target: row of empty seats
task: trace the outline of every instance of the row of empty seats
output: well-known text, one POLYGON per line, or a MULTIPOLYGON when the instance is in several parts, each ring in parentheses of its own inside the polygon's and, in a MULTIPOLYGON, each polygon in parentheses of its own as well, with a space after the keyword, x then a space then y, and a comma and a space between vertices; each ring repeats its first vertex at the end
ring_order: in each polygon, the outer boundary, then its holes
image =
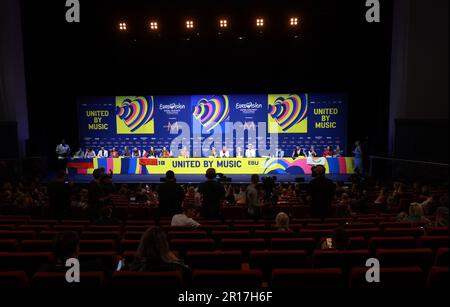
POLYGON ((328 287, 375 288, 418 288, 422 287, 443 288, 448 287, 448 277, 449 271, 448 267, 432 267, 427 275, 420 267, 380 268, 380 283, 367 283, 365 276, 368 268, 362 267, 354 267, 347 278, 339 268, 299 269, 273 269, 268 283, 263 283, 263 273, 259 270, 230 270, 226 271, 206 270, 193 270, 192 279, 188 281, 184 280, 180 272, 114 272, 110 279, 102 272, 81 272, 80 283, 66 283, 65 278, 65 273, 54 273, 40 272, 35 274, 30 278, 22 271, 0 272, 0 287, 5 288, 19 287, 52 288, 80 287, 95 288, 107 286, 121 288, 136 288, 143 287, 148 289, 161 288, 169 289, 194 288, 212 288, 243 289, 247 290, 268 287, 275 289, 296 288, 324 288, 328 287))

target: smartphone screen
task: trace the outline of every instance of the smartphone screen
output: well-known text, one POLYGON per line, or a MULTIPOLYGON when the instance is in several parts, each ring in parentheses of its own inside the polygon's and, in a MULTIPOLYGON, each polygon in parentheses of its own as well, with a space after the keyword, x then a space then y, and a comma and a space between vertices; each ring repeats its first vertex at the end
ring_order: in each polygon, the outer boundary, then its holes
POLYGON ((121 271, 121 270, 123 266, 123 261, 121 260, 119 260, 117 266, 116 271, 121 271))

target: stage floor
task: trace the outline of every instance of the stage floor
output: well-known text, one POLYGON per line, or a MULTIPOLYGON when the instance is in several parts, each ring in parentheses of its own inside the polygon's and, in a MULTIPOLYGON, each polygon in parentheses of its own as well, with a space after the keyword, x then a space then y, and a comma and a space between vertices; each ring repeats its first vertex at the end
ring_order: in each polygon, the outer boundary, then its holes
MULTIPOLYGON (((133 175, 113 175, 113 183, 161 183, 161 178, 165 175, 145 175, 141 174, 133 175)), ((205 180, 205 175, 189 174, 180 174, 176 176, 178 183, 199 183, 205 180)), ((308 182, 314 178, 310 175, 306 175, 278 174, 276 177, 278 182, 296 182, 296 178, 304 178, 304 182, 308 182)), ((231 183, 249 183, 251 175, 246 175, 241 174, 237 175, 226 175, 227 178, 231 178, 231 183)), ((92 175, 81 175, 77 174, 70 177, 70 180, 76 183, 88 183, 93 179, 92 175)), ((330 174, 326 177, 334 181, 341 181, 345 183, 349 183, 350 174, 330 174)), ((267 177, 272 175, 260 175, 260 177, 267 177)))

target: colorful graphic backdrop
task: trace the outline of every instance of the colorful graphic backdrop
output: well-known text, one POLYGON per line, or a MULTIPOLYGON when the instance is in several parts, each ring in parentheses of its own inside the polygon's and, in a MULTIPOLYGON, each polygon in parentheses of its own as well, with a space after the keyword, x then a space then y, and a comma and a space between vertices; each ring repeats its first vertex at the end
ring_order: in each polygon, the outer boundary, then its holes
POLYGON ((225 144, 233 153, 237 145, 244 150, 248 143, 263 143, 269 145, 270 133, 278 133, 279 146, 284 150, 286 156, 290 156, 295 146, 299 145, 306 149, 313 144, 320 155, 327 145, 334 147, 338 145, 346 152, 347 119, 347 106, 345 94, 285 93, 285 94, 223 95, 159 96, 133 96, 79 97, 78 104, 80 146, 84 149, 88 147, 98 150, 102 145, 109 149, 115 147, 120 151, 126 146, 145 150, 152 146, 159 150, 164 146, 169 147, 173 139, 180 135, 183 121, 190 129, 190 137, 182 142, 188 145, 192 156, 202 157, 201 145, 208 141, 208 146, 219 146, 217 139, 211 140, 212 133, 220 128, 222 132, 221 145, 225 144), (237 122, 243 123, 244 135, 237 134, 232 125, 237 122))

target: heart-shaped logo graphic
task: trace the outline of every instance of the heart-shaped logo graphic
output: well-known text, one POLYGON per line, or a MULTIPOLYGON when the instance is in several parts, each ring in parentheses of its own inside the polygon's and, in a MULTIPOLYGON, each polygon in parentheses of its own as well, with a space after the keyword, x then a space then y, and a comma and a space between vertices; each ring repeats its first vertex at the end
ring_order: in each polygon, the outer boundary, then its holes
POLYGON ((154 115, 154 105, 153 98, 151 95, 148 100, 146 97, 140 96, 133 99, 124 99, 121 106, 116 107, 116 115, 124 122, 127 127, 129 127, 131 132, 133 132, 152 120, 154 115))
POLYGON ((296 124, 302 121, 306 117, 307 111, 307 102, 305 97, 303 101, 299 95, 289 95, 289 97, 278 97, 275 101, 273 105, 269 105, 269 113, 282 129, 284 131, 289 129, 296 124))
POLYGON ((209 131, 218 125, 225 120, 226 120, 230 112, 229 107, 229 103, 228 96, 224 95, 220 96, 215 96, 209 99, 205 98, 200 99, 194 109, 193 115, 207 131, 209 131))

